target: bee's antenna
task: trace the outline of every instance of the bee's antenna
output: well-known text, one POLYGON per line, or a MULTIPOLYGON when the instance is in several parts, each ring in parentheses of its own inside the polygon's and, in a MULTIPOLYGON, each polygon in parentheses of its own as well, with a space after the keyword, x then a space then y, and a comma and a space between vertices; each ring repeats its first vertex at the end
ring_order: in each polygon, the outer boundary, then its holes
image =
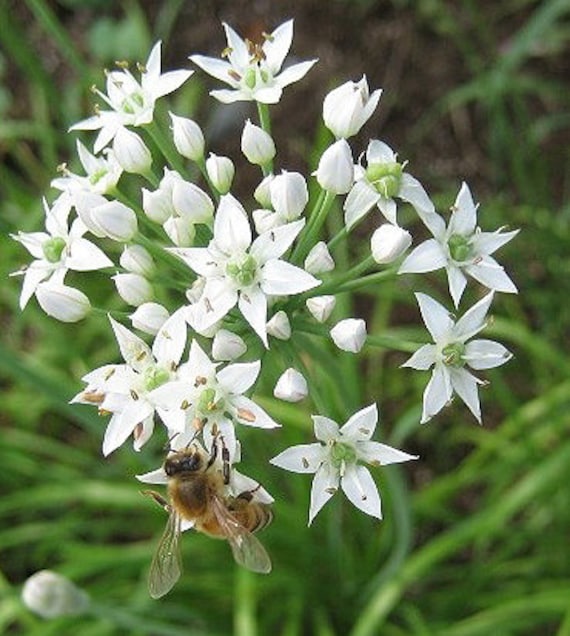
POLYGON ((176 432, 170 437, 165 445, 164 444, 163 450, 168 453, 173 452, 174 450, 171 445, 171 443, 175 438, 175 437, 179 435, 179 432, 176 432))

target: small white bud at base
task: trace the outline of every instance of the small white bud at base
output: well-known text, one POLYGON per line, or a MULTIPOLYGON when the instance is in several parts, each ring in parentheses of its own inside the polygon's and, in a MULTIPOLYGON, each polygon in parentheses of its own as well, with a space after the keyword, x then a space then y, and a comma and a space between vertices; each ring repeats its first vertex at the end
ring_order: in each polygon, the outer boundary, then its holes
POLYGON ((89 598, 87 594, 63 576, 48 570, 41 570, 29 577, 24 584, 21 595, 23 602, 30 610, 45 619, 51 619, 61 616, 78 615, 86 611, 89 605, 89 598))
POLYGON ((132 325, 137 329, 151 335, 156 335, 169 317, 169 313, 166 308, 159 304, 154 302, 147 302, 140 305, 130 317, 132 325))
POLYGON ((303 375, 293 368, 289 368, 281 375, 276 384, 273 393, 275 397, 284 401, 295 403, 305 398, 308 394, 308 388, 307 383, 303 375))
POLYGON ((150 152, 139 135, 121 126, 116 134, 113 143, 113 152, 118 163, 124 171, 131 173, 144 175, 148 173, 152 164, 152 157, 150 152))
POLYGON ((137 307, 152 300, 154 294, 152 287, 148 281, 142 275, 131 273, 121 273, 112 277, 115 283, 118 292, 122 299, 129 305, 137 307))
POLYGON ((197 303, 200 299, 204 290, 206 282, 206 278, 202 276, 198 276, 198 278, 194 281, 189 289, 187 289, 185 295, 191 305, 197 303))
POLYGON ((203 133, 200 127, 194 120, 174 115, 170 113, 172 123, 173 141, 178 152, 184 157, 194 161, 200 161, 204 156, 205 141, 203 133))
POLYGON ((271 202, 272 207, 284 221, 293 221, 300 217, 304 210, 309 198, 307 185, 304 177, 300 173, 283 171, 280 175, 275 176, 269 185, 271 202))
POLYGON ((149 252, 142 245, 133 245, 125 247, 119 261, 121 266, 127 271, 148 277, 152 275, 156 269, 154 261, 149 252))
POLYGON ((269 164, 275 156, 276 150, 274 142, 271 136, 259 126, 255 125, 248 119, 245 123, 241 139, 241 148, 243 153, 249 162, 255 165, 263 166, 269 164))
POLYGON ((231 361, 237 359, 247 351, 247 347, 243 339, 238 335, 228 330, 220 329, 216 333, 213 339, 212 346, 212 355, 215 360, 222 361, 231 361))
POLYGON ((39 284, 35 292, 38 302, 45 313, 50 316, 62 322, 71 323, 76 322, 84 318, 90 310, 91 306, 88 297, 82 292, 72 287, 67 286, 60 283, 50 282, 39 284))
POLYGON ((166 220, 163 226, 166 233, 172 241, 177 247, 190 247, 193 245, 195 236, 195 227, 188 219, 180 217, 174 216, 166 220))
POLYGON ((374 261, 379 264, 386 264, 392 262, 401 256, 411 246, 412 238, 409 232, 398 226, 389 223, 385 223, 376 229, 371 238, 371 251, 374 261))
POLYGON ((144 188, 142 190, 142 202, 143 210, 148 218, 157 223, 162 224, 175 213, 173 208, 171 194, 166 192, 161 188, 154 191, 150 191, 144 188))
POLYGON ((211 152, 206 162, 206 169, 208 177, 216 190, 221 194, 227 194, 231 187, 235 173, 235 168, 233 162, 228 157, 218 156, 211 152))
POLYGON ((304 269, 311 274, 316 275, 331 271, 335 268, 335 264, 331 255, 325 242, 321 241, 316 244, 310 251, 305 260, 304 265, 304 269))
POLYGON ((348 193, 352 186, 354 181, 354 165, 351 148, 345 139, 340 139, 325 150, 320 159, 316 173, 316 178, 320 186, 325 190, 334 194, 344 194, 348 193))
POLYGON ((266 323, 266 329, 268 334, 280 340, 288 340, 291 336, 291 326, 287 314, 283 311, 279 311, 272 316, 272 318, 266 323))
POLYGON ((272 207, 270 189, 270 185, 274 178, 274 174, 270 174, 263 179, 256 188, 254 192, 254 198, 263 208, 267 209, 272 207))
POLYGON ((337 323, 331 330, 330 334, 336 346, 341 350, 353 353, 358 353, 363 347, 367 334, 365 321, 361 319, 346 319, 337 323))
POLYGON ((98 228, 101 233, 105 236, 119 242, 128 242, 132 240, 138 229, 137 219, 134 211, 122 203, 117 201, 110 201, 96 207, 91 211, 91 218, 98 228))
POLYGON ((213 219, 214 205, 211 199, 202 189, 195 185, 182 179, 173 179, 172 196, 172 202, 176 213, 185 218, 192 223, 211 224, 213 219))
POLYGON ((334 295, 325 295, 321 296, 317 296, 307 299, 306 304, 307 307, 312 316, 320 323, 324 323, 330 316, 336 304, 336 299, 334 295))
POLYGON ((276 212, 269 209, 255 209, 252 213, 255 229, 258 234, 261 234, 274 228, 280 225, 279 218, 276 212))

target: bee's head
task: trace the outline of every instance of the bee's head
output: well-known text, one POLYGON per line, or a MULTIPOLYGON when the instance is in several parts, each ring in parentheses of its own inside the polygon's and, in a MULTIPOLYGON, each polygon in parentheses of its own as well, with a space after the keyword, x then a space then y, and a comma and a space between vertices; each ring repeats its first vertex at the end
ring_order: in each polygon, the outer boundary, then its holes
POLYGON ((197 447, 192 446, 184 450, 176 452, 167 458, 164 464, 164 470, 167 476, 171 477, 177 474, 185 472, 196 472, 201 471, 205 464, 202 454, 197 447))

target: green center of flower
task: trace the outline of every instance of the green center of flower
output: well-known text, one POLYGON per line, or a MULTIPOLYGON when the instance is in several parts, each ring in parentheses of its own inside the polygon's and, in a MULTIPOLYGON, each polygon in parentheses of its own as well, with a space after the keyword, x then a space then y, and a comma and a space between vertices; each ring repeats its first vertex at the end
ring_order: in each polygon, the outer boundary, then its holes
POLYGON ((107 175, 108 171, 108 170, 104 168, 101 168, 89 175, 89 181, 91 185, 95 185, 103 178, 107 175))
POLYGON ((366 170, 366 178, 371 185, 376 189, 379 194, 386 198, 392 198, 398 194, 401 186, 403 168, 402 164, 395 162, 385 162, 383 163, 373 163, 368 166, 366 170))
POLYGON ((205 388, 200 394, 196 403, 196 412, 201 416, 206 417, 213 412, 222 409, 224 404, 222 398, 215 402, 216 394, 216 389, 209 387, 211 388, 205 388))
POLYGON ((42 250, 45 258, 48 262, 52 263, 56 263, 61 260, 61 256, 63 251, 66 246, 66 242, 63 238, 59 237, 52 237, 46 240, 42 245, 42 250))
POLYGON ((150 364, 143 372, 145 390, 152 391, 168 381, 170 378, 170 373, 164 369, 150 364))
POLYGON ((227 264, 226 272, 230 278, 231 278, 241 287, 249 287, 255 280, 257 272, 257 263, 254 257, 248 254, 239 262, 232 262, 227 264))
POLYGON ((448 345, 442 349, 443 362, 448 366, 459 368, 464 366, 465 362, 463 358, 465 350, 465 344, 458 342, 448 345))
POLYGON ((355 463, 357 458, 356 450, 352 445, 334 440, 330 444, 330 456, 332 464, 338 469, 342 469, 343 465, 355 463))
POLYGON ((144 99, 143 95, 139 92, 134 92, 123 100, 121 107, 124 113, 129 114, 134 114, 141 109, 144 105, 144 99))
POLYGON ((448 247, 451 258, 457 262, 463 262, 469 259, 472 254, 472 247, 468 237, 456 234, 450 237, 448 241, 448 247))

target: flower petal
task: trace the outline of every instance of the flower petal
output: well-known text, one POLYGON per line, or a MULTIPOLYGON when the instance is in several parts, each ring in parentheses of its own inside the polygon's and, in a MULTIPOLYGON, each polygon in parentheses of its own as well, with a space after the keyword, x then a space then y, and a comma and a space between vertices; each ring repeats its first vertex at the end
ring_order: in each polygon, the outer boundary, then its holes
POLYGON ((344 221, 346 226, 349 230, 373 208, 377 204, 382 196, 371 186, 364 180, 356 182, 346 197, 343 208, 344 210, 344 221))
POLYGON ((358 508, 368 515, 381 519, 382 517, 380 497, 376 485, 367 468, 363 466, 353 464, 346 467, 346 471, 341 480, 341 487, 348 499, 358 508))
POLYGON ((323 463, 317 471, 312 483, 309 516, 309 526, 318 513, 334 494, 338 488, 339 482, 339 473, 329 463, 323 463))
POLYGON ((490 292, 467 311, 457 322, 453 329, 453 333, 455 338, 464 342, 483 329, 485 325, 485 319, 494 296, 493 292, 490 292))
POLYGON ((417 370, 428 370, 435 362, 437 349, 435 344, 427 344, 422 346, 405 362, 400 366, 405 367, 410 367, 417 370))
POLYGON ((261 264, 269 260, 280 258, 289 248, 305 225, 305 220, 301 219, 294 222, 285 224, 262 233, 256 238, 251 247, 250 254, 261 264))
POLYGON ((459 304, 467 283, 467 279, 460 268, 450 264, 447 267, 447 272, 449 291, 455 306, 457 308, 459 304))
POLYGON ((326 456, 326 451, 324 446, 318 443, 297 445, 285 450, 273 458, 269 460, 269 463, 286 470, 298 473, 315 473, 326 456))
POLYGON ((365 441, 370 439, 375 430, 378 419, 378 411, 376 403, 364 408, 352 415, 344 425, 340 429, 340 433, 346 438, 354 442, 359 441, 365 441))
POLYGON ((315 437, 319 440, 326 443, 339 437, 339 428, 338 424, 328 417, 317 415, 313 415, 312 418, 314 426, 315 437))
POLYGON ((509 361, 512 357, 512 353, 505 348, 502 344, 486 339, 477 339, 466 344, 465 351, 463 357, 471 368, 476 370, 494 368, 500 366, 509 361))
POLYGON ((237 363, 229 365, 224 368, 217 373, 217 378, 219 383, 225 391, 231 394, 241 394, 248 390, 255 382, 259 374, 261 367, 261 363, 259 360, 247 363, 237 363))
POLYGON ((449 373, 446 368, 439 366, 434 369, 431 378, 424 391, 423 400, 423 409, 421 423, 425 423, 441 410, 450 400, 452 396, 452 388, 449 373))
POLYGON ((273 259, 266 262, 262 269, 262 278, 260 283, 261 289, 265 294, 281 296, 282 295, 290 295, 300 293, 321 285, 321 281, 302 269, 282 260, 273 259))
POLYGON ((275 421, 258 405, 250 399, 241 395, 232 398, 232 404, 237 410, 235 418, 238 422, 248 426, 252 426, 262 428, 277 428, 281 425, 275 421))
POLYGON ((243 207, 236 198, 228 194, 221 197, 214 223, 214 241, 217 247, 224 253, 229 255, 241 250, 246 250, 250 246, 252 238, 250 226, 247 215, 243 207))
POLYGON ((373 465, 387 465, 417 459, 418 455, 411 455, 387 445, 374 441, 358 442, 357 445, 358 459, 373 465))
POLYGON ((447 259, 445 254, 439 242, 434 239, 428 239, 413 250, 406 258, 398 270, 398 274, 407 273, 423 273, 437 270, 446 265, 447 259))
POLYGON ((465 271, 475 279, 486 287, 495 291, 506 293, 517 293, 517 288, 505 271, 503 267, 498 264, 491 256, 483 256, 465 268, 465 271))
POLYGON ((450 369, 451 384, 454 390, 468 407, 480 424, 481 422, 481 415, 480 404, 478 395, 477 386, 481 381, 476 378, 465 369, 456 369, 450 369))
POLYGON ((435 343, 439 342, 452 328, 454 324, 452 317, 448 310, 428 295, 419 292, 415 294, 423 320, 435 343))
POLYGON ((244 317, 260 338, 267 349, 268 343, 266 328, 267 318, 267 299, 265 295, 258 286, 253 286, 247 290, 247 292, 242 291, 239 295, 238 305, 240 310, 244 317))

